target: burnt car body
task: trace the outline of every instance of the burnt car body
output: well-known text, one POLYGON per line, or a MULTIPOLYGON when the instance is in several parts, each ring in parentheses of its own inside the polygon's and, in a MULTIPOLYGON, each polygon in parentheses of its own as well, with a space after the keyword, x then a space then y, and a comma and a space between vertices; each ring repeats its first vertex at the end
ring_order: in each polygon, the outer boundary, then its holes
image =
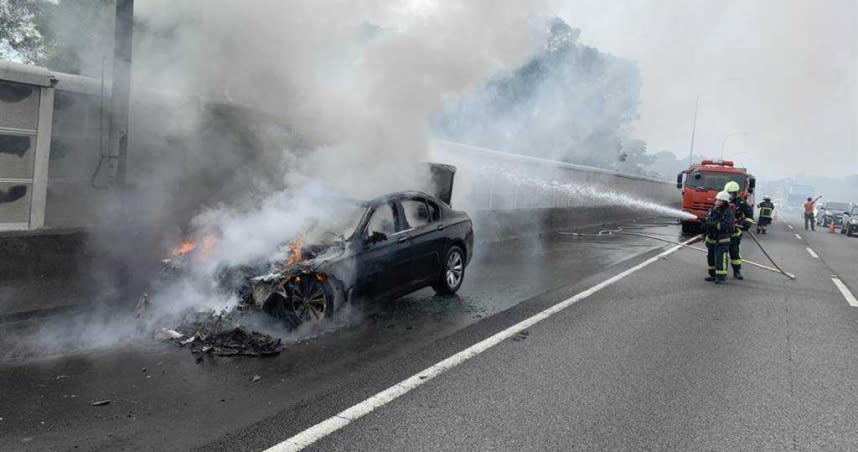
POLYGON ((472 257, 474 236, 471 218, 464 212, 455 210, 445 202, 424 192, 405 191, 385 195, 368 202, 351 201, 353 209, 354 226, 341 234, 325 233, 333 238, 323 243, 306 245, 292 245, 290 261, 287 265, 271 264, 266 272, 245 268, 228 279, 241 285, 238 290, 243 306, 258 309, 297 323, 328 318, 345 303, 358 299, 395 298, 425 287, 433 287, 438 294, 453 295, 462 284, 466 268, 472 257))

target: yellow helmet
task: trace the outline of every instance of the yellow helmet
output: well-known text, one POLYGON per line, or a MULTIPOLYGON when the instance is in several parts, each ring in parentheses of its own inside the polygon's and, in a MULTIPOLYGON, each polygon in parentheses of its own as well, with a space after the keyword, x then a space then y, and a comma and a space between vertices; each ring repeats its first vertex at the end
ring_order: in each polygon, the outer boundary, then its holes
POLYGON ((726 192, 731 193, 735 193, 740 191, 740 187, 738 183, 734 181, 730 181, 725 185, 724 190, 726 192))

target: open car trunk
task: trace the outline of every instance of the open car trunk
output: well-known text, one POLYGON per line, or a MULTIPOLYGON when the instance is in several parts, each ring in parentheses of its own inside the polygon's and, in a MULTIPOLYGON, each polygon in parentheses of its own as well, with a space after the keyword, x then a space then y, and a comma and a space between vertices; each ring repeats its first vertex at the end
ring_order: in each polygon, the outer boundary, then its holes
POLYGON ((451 165, 427 162, 426 166, 430 172, 429 176, 430 186, 424 188, 424 191, 434 196, 440 200, 450 205, 452 196, 454 179, 456 171, 456 167, 451 165))

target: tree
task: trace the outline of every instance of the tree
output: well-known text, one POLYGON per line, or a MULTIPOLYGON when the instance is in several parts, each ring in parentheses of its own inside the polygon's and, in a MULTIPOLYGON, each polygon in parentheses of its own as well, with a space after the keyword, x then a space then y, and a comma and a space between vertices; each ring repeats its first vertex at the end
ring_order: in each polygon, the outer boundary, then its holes
POLYGON ((0 59, 44 66, 57 71, 79 74, 89 71, 88 75, 98 75, 103 57, 110 57, 112 53, 113 0, 0 0, 0 59))
POLYGON ((36 63, 44 57, 44 38, 37 24, 38 18, 42 10, 43 2, 27 0, 0 0, 0 59, 24 63, 36 63))
MULTIPOLYGON (((630 123, 638 117, 640 82, 638 70, 634 63, 602 52, 579 42, 580 30, 571 27, 558 17, 546 22, 543 48, 524 64, 513 71, 496 76, 475 92, 468 94, 448 105, 433 123, 435 134, 443 138, 506 151, 601 167, 614 167, 617 163, 617 143, 622 140, 630 123)), ((633 168, 645 164, 642 159, 625 166, 633 168)))
POLYGON ((621 142, 615 167, 618 171, 629 174, 645 175, 649 176, 654 174, 647 171, 644 167, 652 164, 656 160, 655 156, 646 154, 647 148, 647 144, 644 140, 638 139, 629 139, 621 142))

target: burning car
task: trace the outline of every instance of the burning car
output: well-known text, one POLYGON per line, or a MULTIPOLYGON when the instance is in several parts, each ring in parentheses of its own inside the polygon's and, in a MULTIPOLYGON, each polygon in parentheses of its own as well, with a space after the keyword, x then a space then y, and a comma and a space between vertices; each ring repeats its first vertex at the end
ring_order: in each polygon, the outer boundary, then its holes
POLYGON ((296 324, 308 321, 319 321, 329 317, 344 304, 357 298, 395 298, 425 287, 431 287, 439 294, 452 295, 461 287, 467 266, 473 254, 473 234, 472 221, 466 213, 452 209, 448 204, 426 193, 415 191, 404 191, 385 195, 368 202, 339 200, 334 202, 341 220, 336 228, 315 230, 312 235, 328 238, 318 243, 306 244, 307 238, 293 241, 287 247, 287 258, 284 262, 270 264, 267 269, 245 267, 229 269, 223 274, 227 285, 236 287, 243 307, 258 309, 296 324))
MULTIPOLYGON (((460 289, 473 252, 474 233, 471 219, 465 212, 454 210, 450 205, 455 168, 446 165, 430 164, 432 188, 437 196, 420 191, 404 191, 387 194, 366 202, 340 198, 326 198, 313 201, 324 205, 324 218, 314 219, 297 239, 283 244, 274 256, 252 265, 230 266, 217 272, 216 280, 221 291, 236 295, 239 301, 239 309, 263 311, 293 325, 327 319, 348 302, 361 299, 395 298, 429 286, 442 295, 452 295, 460 289)), ((196 253, 206 254, 215 239, 208 237, 195 243, 185 243, 173 250, 171 259, 165 259, 163 275, 169 278, 183 273, 196 253)))

